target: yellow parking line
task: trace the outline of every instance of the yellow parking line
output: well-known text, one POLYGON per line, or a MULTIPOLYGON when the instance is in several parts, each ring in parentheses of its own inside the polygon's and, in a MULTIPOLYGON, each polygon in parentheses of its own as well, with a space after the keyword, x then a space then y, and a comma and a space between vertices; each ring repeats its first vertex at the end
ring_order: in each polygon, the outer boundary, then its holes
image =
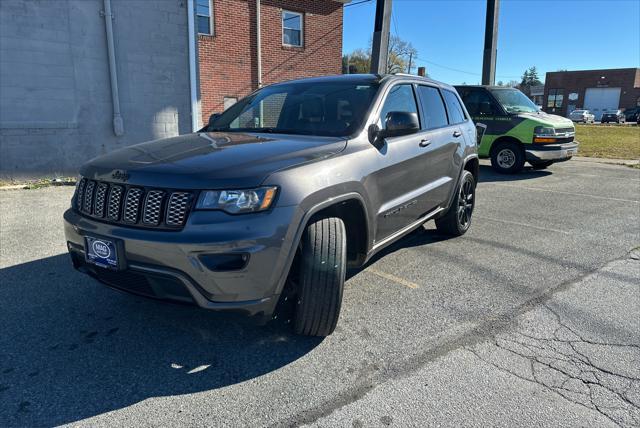
POLYGON ((417 284, 391 274, 384 272, 378 270, 370 267, 364 270, 378 276, 389 280, 406 287, 412 289, 416 289, 420 287, 417 284))

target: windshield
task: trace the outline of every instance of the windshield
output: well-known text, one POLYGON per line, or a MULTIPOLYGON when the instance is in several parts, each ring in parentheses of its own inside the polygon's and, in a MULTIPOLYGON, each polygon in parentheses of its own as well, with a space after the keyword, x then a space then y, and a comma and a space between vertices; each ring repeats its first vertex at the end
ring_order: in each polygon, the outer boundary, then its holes
POLYGON ((498 101, 508 113, 529 112, 538 112, 539 108, 524 94, 520 90, 508 88, 506 89, 491 89, 491 92, 498 101))
POLYGON ((237 103, 225 111, 207 127, 207 131, 244 132, 260 132, 328 136, 347 136, 353 134, 362 124, 369 106, 378 88, 378 83, 334 82, 295 82, 267 87, 257 91, 237 103))

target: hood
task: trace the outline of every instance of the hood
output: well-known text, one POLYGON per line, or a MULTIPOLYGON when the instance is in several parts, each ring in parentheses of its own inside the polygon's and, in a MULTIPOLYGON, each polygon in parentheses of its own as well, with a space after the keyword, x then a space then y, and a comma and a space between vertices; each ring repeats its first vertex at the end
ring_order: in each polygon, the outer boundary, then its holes
POLYGON ((273 172, 325 158, 339 152, 345 148, 346 140, 336 137, 322 137, 274 134, 224 133, 217 132, 191 134, 148 142, 127 147, 93 159, 81 167, 80 174, 93 179, 120 182, 145 186, 187 189, 219 188, 246 188, 258 186, 273 172))
POLYGON ((535 113, 518 113, 518 116, 538 122, 540 122, 541 125, 550 127, 559 128, 574 127, 573 123, 570 119, 557 115, 549 114, 545 112, 540 111, 535 113))

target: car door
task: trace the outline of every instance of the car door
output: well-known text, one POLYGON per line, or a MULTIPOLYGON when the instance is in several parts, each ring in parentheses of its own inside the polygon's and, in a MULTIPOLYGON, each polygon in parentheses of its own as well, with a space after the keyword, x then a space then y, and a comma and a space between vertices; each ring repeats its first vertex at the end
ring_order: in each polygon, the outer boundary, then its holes
MULTIPOLYGON (((425 209, 421 199, 425 184, 429 182, 429 172, 425 165, 425 155, 430 149, 427 143, 428 137, 419 132, 408 135, 385 138, 383 144, 377 148, 376 160, 377 168, 368 178, 376 192, 372 196, 374 204, 377 208, 376 221, 375 242, 379 242, 389 236, 418 219, 425 209)), ((410 83, 398 83, 389 88, 381 104, 378 114, 377 122, 381 129, 386 129, 385 120, 388 113, 398 111, 414 113, 419 114, 414 85, 410 83)))
POLYGON ((457 89, 472 119, 476 123, 481 123, 487 126, 483 139, 478 149, 480 154, 484 155, 488 155, 491 142, 498 136, 503 134, 513 127, 508 116, 504 114, 502 110, 497 103, 486 89, 482 87, 467 87, 457 89))
POLYGON ((422 212, 431 211, 446 202, 457 177, 460 161, 456 158, 455 153, 459 146, 465 146, 465 133, 461 126, 465 119, 462 111, 452 111, 448 113, 446 96, 451 95, 457 98, 453 93, 434 86, 419 84, 417 90, 422 121, 421 126, 422 130, 421 135, 423 143, 422 150, 420 154, 421 165, 424 170, 425 180, 423 188, 424 192, 421 197, 421 204, 422 212), (424 145, 424 140, 428 141, 428 145, 424 145))

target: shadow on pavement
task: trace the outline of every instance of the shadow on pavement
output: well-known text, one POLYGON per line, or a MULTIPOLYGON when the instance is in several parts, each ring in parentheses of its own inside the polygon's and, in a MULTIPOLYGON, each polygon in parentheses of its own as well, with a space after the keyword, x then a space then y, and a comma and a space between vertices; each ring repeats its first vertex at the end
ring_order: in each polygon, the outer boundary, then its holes
POLYGON ((185 394, 214 389, 252 379, 288 365, 316 347, 322 339, 296 336, 284 325, 257 326, 250 321, 230 315, 212 313, 191 307, 162 303, 116 292, 73 270, 66 253, 0 270, 0 323, 2 330, 0 337, 0 426, 46 426, 72 422, 129 406, 151 397, 185 394))
POLYGON ((529 180, 544 177, 552 174, 552 172, 548 170, 535 170, 529 167, 525 167, 524 170, 519 173, 513 174, 502 174, 495 171, 490 166, 484 165, 480 165, 479 178, 479 183, 494 182, 508 182, 524 180, 529 180))

